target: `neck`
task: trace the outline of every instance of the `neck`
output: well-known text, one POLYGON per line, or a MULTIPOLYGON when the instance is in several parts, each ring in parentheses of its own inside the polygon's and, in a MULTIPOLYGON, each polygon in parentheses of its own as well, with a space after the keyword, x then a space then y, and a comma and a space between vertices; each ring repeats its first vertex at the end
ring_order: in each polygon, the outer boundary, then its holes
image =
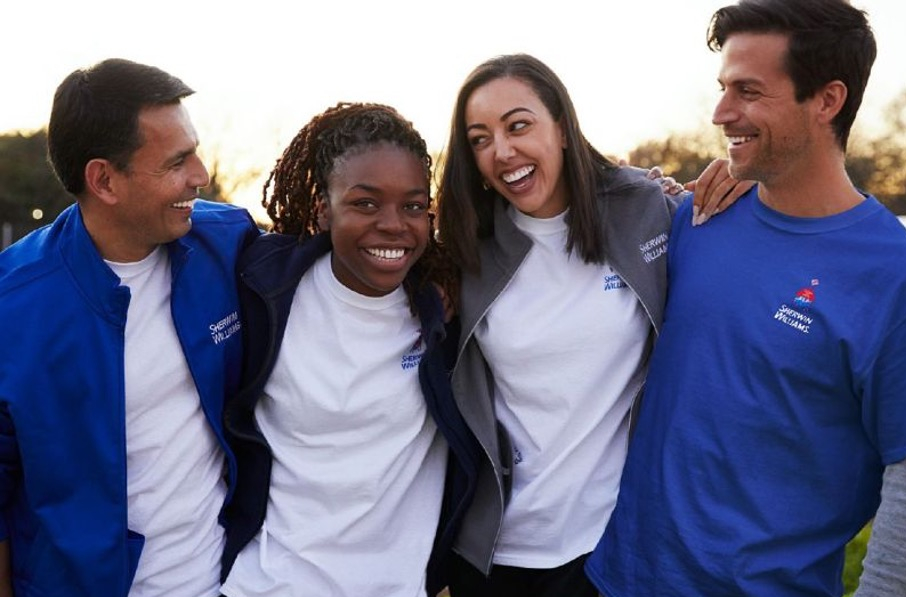
POLYGON ((91 206, 91 200, 79 199, 79 207, 87 233, 103 259, 120 263, 128 263, 140 261, 149 255, 154 250, 155 246, 145 247, 137 247, 134 241, 123 236, 119 231, 117 223, 110 213, 105 210, 91 206))
POLYGON ((836 156, 814 162, 805 168, 799 168, 773 180, 759 181, 759 199, 767 206, 779 212, 796 217, 826 217, 847 211, 864 200, 864 196, 856 189, 849 178, 844 166, 844 155, 836 156))

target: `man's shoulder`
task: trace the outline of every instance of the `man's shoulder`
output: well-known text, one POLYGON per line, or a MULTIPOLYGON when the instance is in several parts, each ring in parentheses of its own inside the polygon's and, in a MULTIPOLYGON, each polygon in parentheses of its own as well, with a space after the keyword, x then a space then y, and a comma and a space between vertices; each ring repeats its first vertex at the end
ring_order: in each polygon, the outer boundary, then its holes
POLYGON ((223 225, 227 225, 254 226, 254 222, 246 209, 232 204, 213 202, 199 199, 193 204, 192 217, 193 227, 200 225, 204 227, 223 225))
POLYGON ((12 290, 38 281, 59 270, 61 265, 61 240, 54 230, 53 225, 49 225, 32 232, 0 253, 0 296, 12 290))
POLYGON ((191 218, 192 226, 189 232, 181 241, 190 246, 205 246, 216 251, 227 251, 231 253, 242 248, 261 232, 250 215, 244 208, 228 204, 198 200, 194 205, 191 218))

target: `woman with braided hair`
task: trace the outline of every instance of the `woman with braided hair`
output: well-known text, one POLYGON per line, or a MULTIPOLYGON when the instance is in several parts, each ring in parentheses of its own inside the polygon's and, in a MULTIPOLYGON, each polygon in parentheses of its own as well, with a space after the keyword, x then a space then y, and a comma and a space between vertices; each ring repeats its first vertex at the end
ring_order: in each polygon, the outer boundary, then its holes
POLYGON ((312 118, 287 147, 265 184, 263 201, 276 233, 261 236, 244 254, 239 264, 245 356, 240 393, 225 406, 225 430, 239 462, 236 489, 226 506, 227 540, 223 564, 223 594, 230 597, 327 595, 365 597, 435 595, 444 585, 442 570, 460 519, 474 491, 479 446, 467 429, 452 398, 448 375, 456 335, 447 335, 438 287, 455 296, 456 271, 448 266, 435 239, 430 202, 431 159, 421 135, 392 108, 377 104, 341 103, 312 118))

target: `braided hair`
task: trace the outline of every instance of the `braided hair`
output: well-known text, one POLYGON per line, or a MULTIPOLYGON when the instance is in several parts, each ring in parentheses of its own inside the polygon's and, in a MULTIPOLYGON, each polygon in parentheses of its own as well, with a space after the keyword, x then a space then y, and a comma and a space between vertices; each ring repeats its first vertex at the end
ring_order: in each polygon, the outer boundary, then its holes
MULTIPOLYGON (((278 160, 264 185, 262 202, 272 222, 272 229, 276 232, 298 236, 304 242, 322 231, 318 221, 318 204, 329 199, 328 181, 337 161, 353 152, 360 153, 371 147, 388 143, 411 152, 424 167, 426 188, 430 188, 432 160, 424 140, 412 124, 391 107, 382 104, 341 102, 312 118, 297 134, 278 160)), ((455 304, 458 299, 459 272, 438 242, 435 232, 435 215, 433 207, 429 212, 429 235, 427 247, 404 281, 404 286, 414 311, 413 295, 427 283, 435 283, 442 288, 448 300, 455 304)))

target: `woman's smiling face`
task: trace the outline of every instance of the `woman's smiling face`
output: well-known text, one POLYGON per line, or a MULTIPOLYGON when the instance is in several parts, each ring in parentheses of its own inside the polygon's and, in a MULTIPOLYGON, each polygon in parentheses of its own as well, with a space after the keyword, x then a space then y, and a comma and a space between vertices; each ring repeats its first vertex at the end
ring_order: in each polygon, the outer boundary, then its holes
POLYGON ((339 281, 350 289, 367 296, 379 296, 389 294, 402 283, 407 273, 425 251, 429 235, 429 189, 424 163, 409 150, 387 143, 380 143, 356 150, 337 160, 328 179, 328 199, 321 205, 322 227, 330 232, 333 247, 331 261, 334 274, 339 281))
POLYGON ((566 144, 561 124, 555 120, 530 85, 517 78, 505 77, 493 80, 477 88, 468 99, 465 110, 465 130, 478 168, 484 180, 521 212, 537 218, 548 218, 562 213, 569 204, 563 172, 563 150, 566 144))

